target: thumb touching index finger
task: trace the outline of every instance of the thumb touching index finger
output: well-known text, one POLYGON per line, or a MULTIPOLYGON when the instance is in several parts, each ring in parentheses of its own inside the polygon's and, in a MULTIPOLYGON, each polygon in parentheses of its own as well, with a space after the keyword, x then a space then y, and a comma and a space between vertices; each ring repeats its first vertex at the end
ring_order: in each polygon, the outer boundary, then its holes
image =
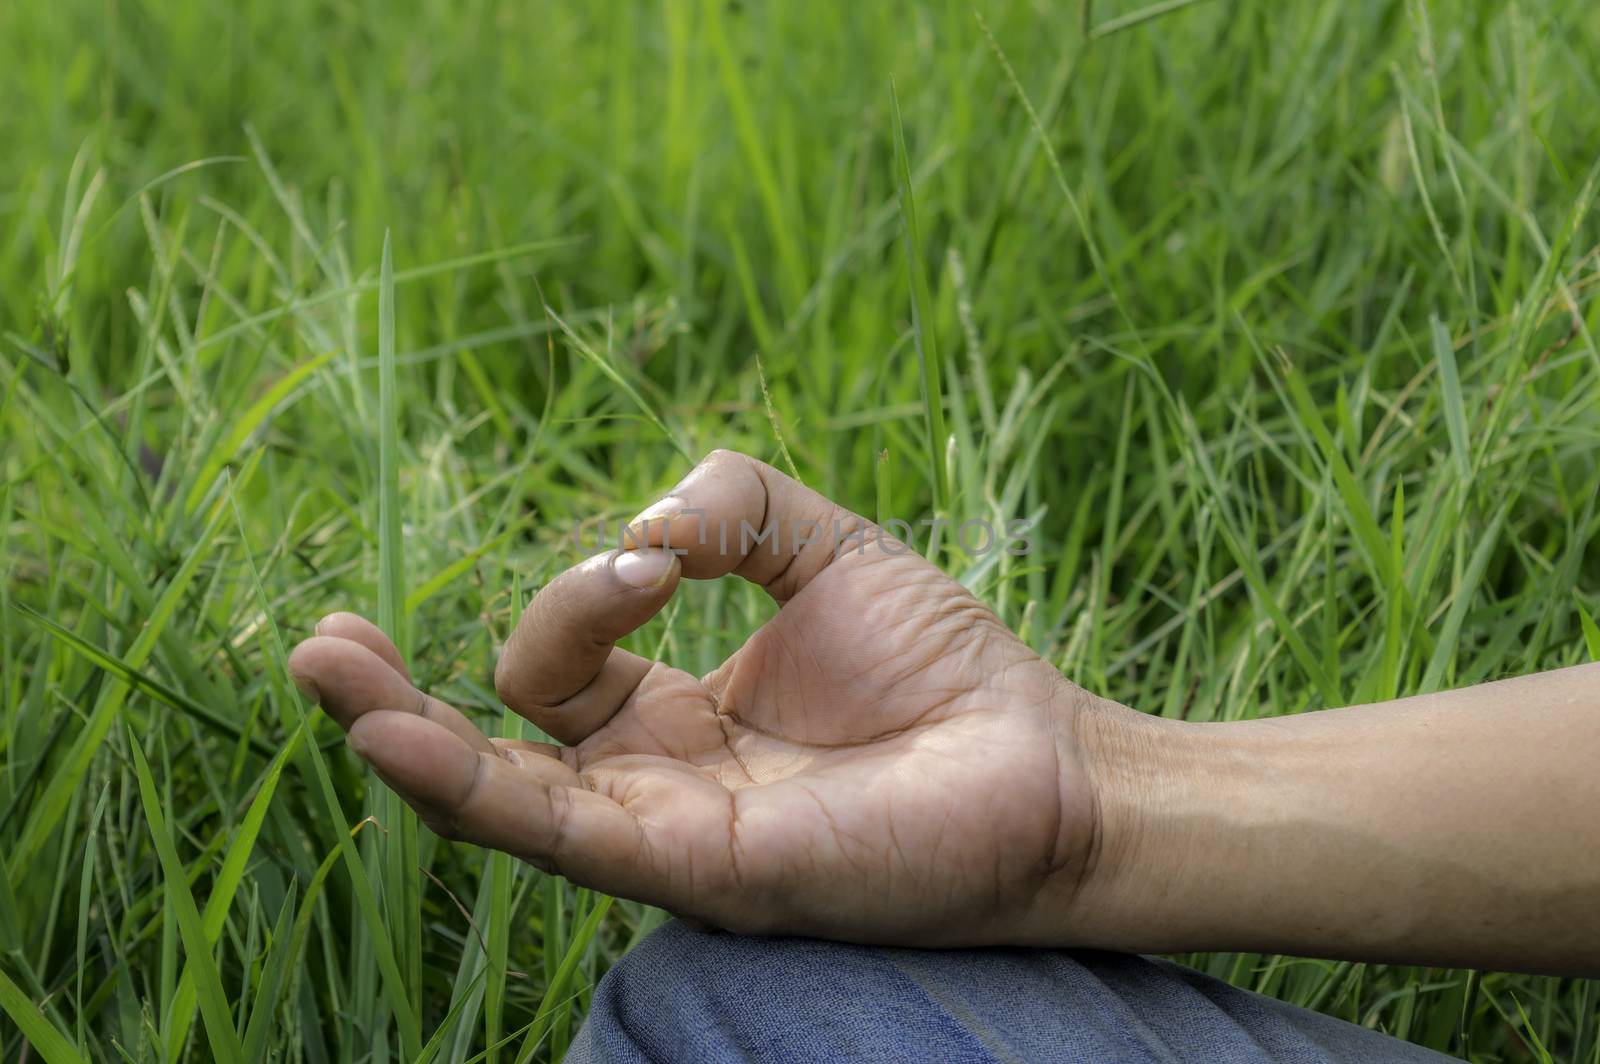
POLYGON ((870 522, 766 464, 741 453, 719 450, 712 452, 665 496, 635 517, 624 531, 623 546, 665 546, 681 556, 684 576, 695 579, 710 579, 733 573, 763 587, 781 604, 794 596, 831 563, 838 554, 877 532, 870 522))

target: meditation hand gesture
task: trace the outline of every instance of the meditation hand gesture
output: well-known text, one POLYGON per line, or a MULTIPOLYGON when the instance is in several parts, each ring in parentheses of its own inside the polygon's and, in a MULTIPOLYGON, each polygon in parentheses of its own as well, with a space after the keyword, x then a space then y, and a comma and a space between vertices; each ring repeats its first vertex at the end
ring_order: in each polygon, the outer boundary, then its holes
POLYGON ((348 731, 350 745, 441 835, 497 848, 580 883, 734 930, 809 934, 846 940, 945 945, 1034 940, 1033 920, 1060 926, 1063 905, 1091 862, 1096 834, 1090 776, 1075 735, 1084 715, 1118 711, 1065 681, 960 585, 883 531, 755 459, 719 450, 629 526, 641 547, 590 557, 539 591, 504 650, 494 681, 506 704, 567 746, 485 737, 463 714, 412 687, 399 653, 375 626, 351 614, 332 614, 291 657, 296 680, 348 731), (682 577, 713 580, 733 573, 761 586, 783 607, 720 667, 702 678, 613 647, 667 604, 682 577))
POLYGON ((298 683, 347 729, 351 746, 441 834, 504 850, 586 886, 651 903, 725 929, 922 946, 1018 943, 1164 952, 1216 949, 1591 974, 1600 955, 1597 744, 1600 738, 1600 663, 1365 706, 1211 724, 1149 717, 1080 690, 1029 650, 969 593, 886 533, 759 462, 719 450, 630 525, 639 546, 594 557, 563 573, 535 596, 500 658, 495 686, 509 706, 567 745, 488 739, 461 713, 413 688, 396 648, 370 623, 343 612, 325 619, 289 659, 298 683), (663 608, 681 580, 732 575, 760 584, 783 607, 720 667, 701 679, 612 646, 663 608))

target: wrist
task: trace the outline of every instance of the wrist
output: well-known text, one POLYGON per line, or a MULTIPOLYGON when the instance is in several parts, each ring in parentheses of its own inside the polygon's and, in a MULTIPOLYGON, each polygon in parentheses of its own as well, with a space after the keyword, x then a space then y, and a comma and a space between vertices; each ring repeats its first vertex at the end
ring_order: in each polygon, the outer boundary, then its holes
POLYGON ((1236 946, 1273 937, 1259 904, 1245 895, 1277 892, 1270 879, 1280 855, 1271 840, 1306 826, 1285 824, 1282 804, 1298 791, 1294 780, 1308 771, 1276 721, 1198 724, 1146 715, 1062 680, 1052 703, 1059 779, 1060 832, 1042 883, 1013 938, 1024 944, 1140 952, 1179 952, 1236 946))
POLYGON ((1063 867, 1043 893, 1030 930, 1035 944, 1144 952, 1176 952, 1219 947, 1246 930, 1237 924, 1260 915, 1237 903, 1237 875, 1257 854, 1250 825, 1260 798, 1283 791, 1269 779, 1283 764, 1261 748, 1274 737, 1224 724, 1200 724, 1150 716, 1076 688, 1078 692, 1067 736, 1072 756, 1063 760, 1062 800, 1075 800, 1086 813, 1088 842, 1076 867, 1063 867))
POLYGON ((1030 903, 1001 916, 1004 940, 1024 945, 1132 950, 1127 930, 1145 904, 1151 874, 1146 857, 1152 838, 1166 833, 1151 793, 1189 770, 1181 732, 1192 725, 1147 716, 1081 688, 1050 669, 1049 697, 1030 702, 1047 709, 1046 729, 1054 743, 1058 814, 1055 828, 1039 860, 1030 903))
POLYGON ((1055 933, 1060 944, 1123 950, 1157 950, 1163 938, 1174 893, 1180 890, 1174 872, 1191 865, 1185 856, 1195 841, 1183 819, 1167 815, 1172 808, 1192 807, 1206 761, 1197 749, 1206 738, 1201 725, 1148 716, 1120 704, 1084 692, 1075 715, 1071 740, 1076 748, 1082 788, 1087 792, 1092 841, 1075 881, 1058 895, 1062 903, 1055 933))

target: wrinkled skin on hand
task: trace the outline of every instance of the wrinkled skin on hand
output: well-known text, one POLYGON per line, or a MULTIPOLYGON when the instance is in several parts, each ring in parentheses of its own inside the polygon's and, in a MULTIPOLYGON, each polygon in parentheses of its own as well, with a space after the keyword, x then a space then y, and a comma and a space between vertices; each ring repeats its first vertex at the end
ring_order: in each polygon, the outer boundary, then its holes
POLYGON ((1093 860, 1095 827, 1090 770, 1075 738, 1081 717, 1099 704, 1042 661, 961 586, 874 527, 757 461, 716 451, 636 524, 650 545, 669 539, 679 556, 655 547, 603 554, 579 564, 539 592, 504 651, 495 679, 502 699, 566 745, 487 739, 462 714, 412 688, 395 647, 372 625, 350 614, 333 614, 291 656, 293 675, 349 732, 350 745, 442 835, 498 848, 581 883, 735 931, 806 934, 852 941, 944 945, 1026 941, 1030 914, 1043 893, 1057 909, 1093 860), (764 586, 783 607, 719 668, 701 678, 611 647, 665 605, 681 577, 716 578, 732 572, 764 586), (739 521, 778 529, 772 542, 740 544, 739 521), (863 535, 835 550, 832 524, 863 535), (700 529, 730 528, 726 550, 715 531, 701 544, 700 529))

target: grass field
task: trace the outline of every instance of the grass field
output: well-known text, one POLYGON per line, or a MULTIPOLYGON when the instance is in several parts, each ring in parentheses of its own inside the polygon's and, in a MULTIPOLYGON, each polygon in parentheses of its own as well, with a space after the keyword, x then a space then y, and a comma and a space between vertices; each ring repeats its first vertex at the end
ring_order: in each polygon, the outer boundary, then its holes
MULTIPOLYGON (((1084 685, 1152 713, 1203 719, 1288 714, 1600 658, 1600 366, 1596 216, 1600 24, 1588 2, 997 4, 881 4, 368 2, 56 2, 0 4, 0 1059, 559 1059, 603 970, 662 917, 477 850, 438 842, 374 785, 287 681, 284 650, 336 606, 384 619, 426 687, 507 732, 489 681, 494 652, 530 591, 577 558, 572 522, 630 515, 714 446, 749 450, 869 515, 1038 520, 1030 558, 924 543, 1047 658, 1084 685)), ((1586 981, 1238 955, 1187 958, 1229 980, 1476 1060, 1600 1061, 1600 986, 1586 981)), ((745 586, 694 586, 632 645, 705 672, 769 611, 745 586)))

